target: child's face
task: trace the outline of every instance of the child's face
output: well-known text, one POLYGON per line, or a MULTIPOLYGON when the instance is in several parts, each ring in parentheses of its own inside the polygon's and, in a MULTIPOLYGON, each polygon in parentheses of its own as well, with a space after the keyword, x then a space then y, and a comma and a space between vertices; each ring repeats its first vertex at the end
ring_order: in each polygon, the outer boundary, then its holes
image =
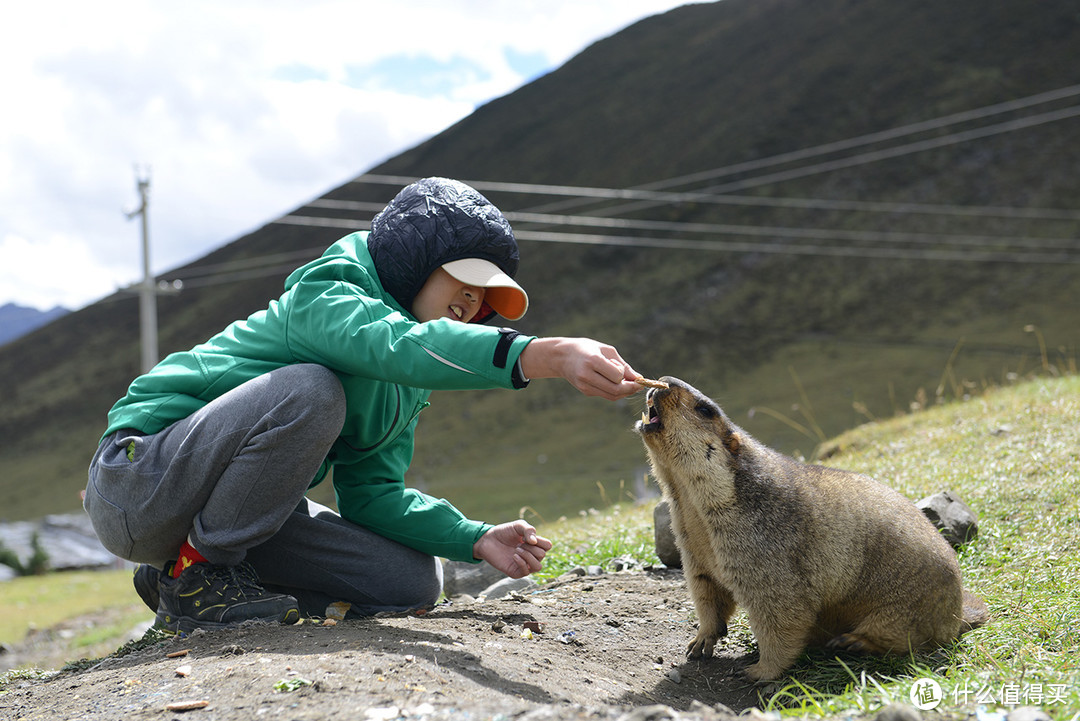
POLYGON ((429 277, 418 293, 413 302, 412 313, 421 323, 440 318, 447 318, 468 322, 477 314, 484 298, 485 288, 467 285, 456 279, 443 269, 438 267, 429 277))

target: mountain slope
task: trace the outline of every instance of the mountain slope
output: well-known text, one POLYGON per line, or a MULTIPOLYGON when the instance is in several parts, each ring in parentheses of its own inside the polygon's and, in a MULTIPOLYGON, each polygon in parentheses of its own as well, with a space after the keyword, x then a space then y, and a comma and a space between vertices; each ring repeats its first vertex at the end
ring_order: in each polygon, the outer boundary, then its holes
MULTIPOLYGON (((443 133, 371 171, 384 174, 622 188, 698 173, 705 179, 664 185, 679 192, 735 183, 743 204, 686 202, 619 211, 599 202, 553 210, 681 224, 609 231, 515 221, 532 308, 517 328, 533 334, 587 335, 611 342, 643 374, 680 376, 715 397, 752 433, 785 451, 811 451, 816 441, 868 418, 906 410, 911 402, 1034 369, 1075 367, 1080 312, 1079 213, 1017 218, 989 208, 1075 208, 1075 168, 1080 166, 1080 122, 1074 116, 1032 124, 1039 113, 1073 113, 1075 94, 1004 112, 990 112, 998 103, 1074 86, 1080 16, 1066 0, 1041 3, 1036 14, 1024 0, 943 3, 926 0, 868 3, 849 0, 722 0, 652 17, 590 47, 561 68, 481 108, 443 133), (920 122, 926 129, 781 162, 776 156, 920 122), (552 243, 566 231, 634 237, 617 245, 552 243), (890 212, 811 207, 787 199, 891 203, 890 212), (978 206, 974 212, 913 212, 913 204, 978 206), (963 122, 932 122, 952 114, 981 109, 963 122), (972 261, 1010 252, 1010 262, 972 261), (1026 262, 1050 254, 1059 262, 1026 262)), ((527 391, 437 394, 423 418, 411 481, 481 517, 503 517, 526 505, 547 517, 580 509, 624 490, 639 493, 645 457, 631 427, 641 400, 614 404, 583 398, 562 382, 537 381, 527 391)), ((0 433, 0 492, 14 515, 29 516, 73 506, 107 410, 136 372, 138 323, 133 299, 109 299, 0 349, 0 433)), ((187 347, 277 295, 286 272, 346 231, 294 222, 269 225, 168 276, 188 278, 184 293, 160 300, 161 352, 187 347), (248 279, 220 274, 261 268, 259 257, 288 254, 277 273, 248 279)), ((328 192, 324 200, 386 202, 398 188, 360 179, 328 192)), ((561 197, 484 190, 507 213, 551 206, 561 197)), ((298 208, 293 216, 331 218, 362 228, 368 214, 311 205, 298 208)))

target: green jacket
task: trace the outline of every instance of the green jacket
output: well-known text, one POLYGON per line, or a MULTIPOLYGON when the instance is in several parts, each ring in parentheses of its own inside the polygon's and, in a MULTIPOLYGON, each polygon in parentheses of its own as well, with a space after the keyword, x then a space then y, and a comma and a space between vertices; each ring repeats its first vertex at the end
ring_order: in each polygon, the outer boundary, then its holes
POLYGON ((128 427, 150 435, 187 416, 229 390, 264 373, 291 363, 316 363, 335 371, 348 399, 344 427, 312 485, 322 482, 331 468, 338 509, 344 518, 425 553, 457 560, 473 560, 472 545, 491 525, 468 519, 449 503, 404 486, 404 477, 412 459, 415 426, 432 390, 519 388, 526 383, 515 369, 519 356, 532 338, 501 329, 443 319, 420 323, 384 290, 366 245, 367 232, 357 232, 339 240, 319 258, 293 272, 286 280, 284 295, 245 320, 234 322, 214 337, 188 351, 170 354, 148 373, 137 378, 109 413, 107 435, 128 427))

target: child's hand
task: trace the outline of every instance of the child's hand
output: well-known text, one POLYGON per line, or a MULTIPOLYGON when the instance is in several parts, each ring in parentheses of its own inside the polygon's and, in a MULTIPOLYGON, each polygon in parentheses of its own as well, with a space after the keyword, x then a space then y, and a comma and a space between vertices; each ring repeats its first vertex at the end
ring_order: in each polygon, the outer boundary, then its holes
POLYGON ((544 556, 552 547, 551 541, 536 534, 536 529, 524 520, 520 520, 491 527, 473 546, 473 557, 485 561, 511 578, 521 578, 541 569, 544 556))
POLYGON ((533 339, 521 355, 522 371, 529 378, 563 377, 585 395, 602 397, 612 401, 627 397, 639 391, 642 387, 634 382, 639 375, 619 354, 615 347, 587 338, 572 338, 553 337, 533 339))

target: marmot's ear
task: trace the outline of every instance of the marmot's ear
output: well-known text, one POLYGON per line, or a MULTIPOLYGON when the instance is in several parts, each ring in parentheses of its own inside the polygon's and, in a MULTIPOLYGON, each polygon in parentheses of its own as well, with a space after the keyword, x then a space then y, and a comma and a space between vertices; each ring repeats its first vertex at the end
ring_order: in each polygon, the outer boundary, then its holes
POLYGON ((725 435, 723 440, 726 447, 730 454, 736 455, 740 449, 742 444, 736 433, 730 432, 725 435))

